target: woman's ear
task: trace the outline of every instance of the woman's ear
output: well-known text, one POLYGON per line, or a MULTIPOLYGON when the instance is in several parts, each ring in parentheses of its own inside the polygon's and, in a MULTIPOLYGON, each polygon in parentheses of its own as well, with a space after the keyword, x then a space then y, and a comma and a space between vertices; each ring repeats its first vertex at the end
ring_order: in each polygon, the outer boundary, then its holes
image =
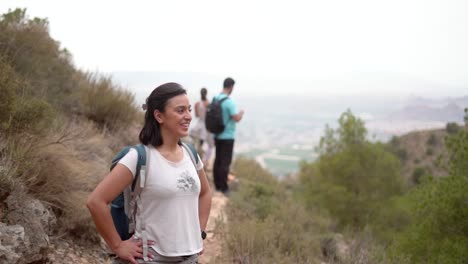
POLYGON ((163 122, 162 114, 159 110, 155 109, 153 113, 154 117, 159 124, 162 124, 163 122))

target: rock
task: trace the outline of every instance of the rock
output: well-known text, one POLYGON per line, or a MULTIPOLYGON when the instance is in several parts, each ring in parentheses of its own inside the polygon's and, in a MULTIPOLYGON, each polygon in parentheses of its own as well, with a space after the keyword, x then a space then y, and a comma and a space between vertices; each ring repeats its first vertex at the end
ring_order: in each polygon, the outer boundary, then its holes
POLYGON ((332 235, 321 240, 321 247, 323 256, 328 260, 330 260, 336 262, 342 261, 349 257, 349 245, 346 243, 342 234, 332 234, 332 235))
POLYGON ((25 251, 25 234, 23 226, 17 225, 8 226, 5 224, 0 222, 0 263, 17 263, 18 261, 23 255, 25 251))
POLYGON ((6 218, 8 224, 24 226, 24 243, 18 246, 17 252, 23 252, 23 254, 17 262, 9 262, 19 264, 45 260, 49 249, 49 235, 52 231, 53 227, 56 223, 56 216, 48 210, 40 201, 32 198, 20 192, 12 192, 12 194, 6 199, 7 211, 8 212, 6 218), (20 250, 21 246, 24 248, 20 250))

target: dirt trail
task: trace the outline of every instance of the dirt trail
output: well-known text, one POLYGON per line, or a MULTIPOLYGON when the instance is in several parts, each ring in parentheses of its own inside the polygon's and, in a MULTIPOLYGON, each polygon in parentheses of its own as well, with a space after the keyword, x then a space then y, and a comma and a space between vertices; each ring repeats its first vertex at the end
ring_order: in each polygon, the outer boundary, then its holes
POLYGON ((204 242, 204 253, 200 256, 199 260, 200 264, 207 264, 218 256, 221 250, 221 238, 216 236, 215 237, 214 229, 215 231, 217 221, 221 220, 225 221, 227 220, 224 209, 228 200, 222 193, 218 192, 213 192, 212 204, 211 211, 206 230, 207 230, 207 237, 204 242))

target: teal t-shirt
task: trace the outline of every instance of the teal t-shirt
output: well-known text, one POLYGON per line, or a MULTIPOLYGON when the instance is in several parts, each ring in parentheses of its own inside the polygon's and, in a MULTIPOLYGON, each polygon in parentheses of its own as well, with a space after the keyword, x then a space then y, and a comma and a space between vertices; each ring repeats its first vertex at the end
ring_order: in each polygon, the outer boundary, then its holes
MULTIPOLYGON (((234 102, 231 98, 229 98, 222 102, 221 106, 223 115, 223 122, 225 126, 225 127, 224 131, 216 136, 217 139, 235 139, 236 122, 232 119, 231 115, 237 115, 238 111, 237 107, 234 102)), ((215 100, 220 100, 226 97, 227 97, 227 95, 223 93, 222 93, 215 96, 215 100)))

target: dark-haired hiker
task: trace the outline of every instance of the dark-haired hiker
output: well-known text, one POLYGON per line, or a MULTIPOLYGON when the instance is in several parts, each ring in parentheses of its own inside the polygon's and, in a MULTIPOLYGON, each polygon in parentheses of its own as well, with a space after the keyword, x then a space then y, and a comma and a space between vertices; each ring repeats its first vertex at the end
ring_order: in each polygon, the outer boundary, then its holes
POLYGON ((195 112, 196 122, 193 128, 191 129, 190 134, 194 141, 198 151, 201 155, 205 167, 207 167, 211 157, 213 151, 214 145, 214 138, 212 134, 208 132, 205 125, 205 121, 206 111, 209 104, 207 97, 207 89, 203 87, 200 91, 201 99, 195 103, 194 108, 195 112), (204 151, 204 145, 206 142, 206 151, 204 151))
MULTIPOLYGON (((236 105, 232 99, 224 100, 221 105, 223 117, 223 121, 225 128, 222 133, 215 135, 215 145, 216 149, 215 160, 213 168, 214 180, 215 186, 217 191, 221 191, 225 194, 229 193, 228 180, 228 174, 232 160, 234 144, 236 124, 238 122, 242 119, 244 112, 243 110, 238 110, 236 105)), ((234 88, 235 81, 231 78, 225 78, 222 92, 215 97, 215 100, 221 100, 231 94, 234 88)))
POLYGON ((191 120, 191 107, 185 90, 177 83, 166 83, 153 90, 146 102, 145 124, 139 135, 140 142, 145 145, 147 156, 147 176, 144 188, 141 193, 141 207, 137 212, 142 218, 136 218, 136 231, 132 238, 122 241, 114 227, 108 205, 127 186, 132 183, 135 173, 137 161, 137 151, 132 149, 103 180, 89 196, 87 204, 97 228, 109 247, 118 256, 113 263, 196 263, 199 255, 203 250, 202 234, 207 223, 211 205, 211 191, 201 161, 195 167, 187 151, 181 145, 180 139, 188 135, 188 131, 191 120), (144 261, 142 236, 148 238, 148 259, 144 261), (143 229, 137 227, 143 225, 143 229))

